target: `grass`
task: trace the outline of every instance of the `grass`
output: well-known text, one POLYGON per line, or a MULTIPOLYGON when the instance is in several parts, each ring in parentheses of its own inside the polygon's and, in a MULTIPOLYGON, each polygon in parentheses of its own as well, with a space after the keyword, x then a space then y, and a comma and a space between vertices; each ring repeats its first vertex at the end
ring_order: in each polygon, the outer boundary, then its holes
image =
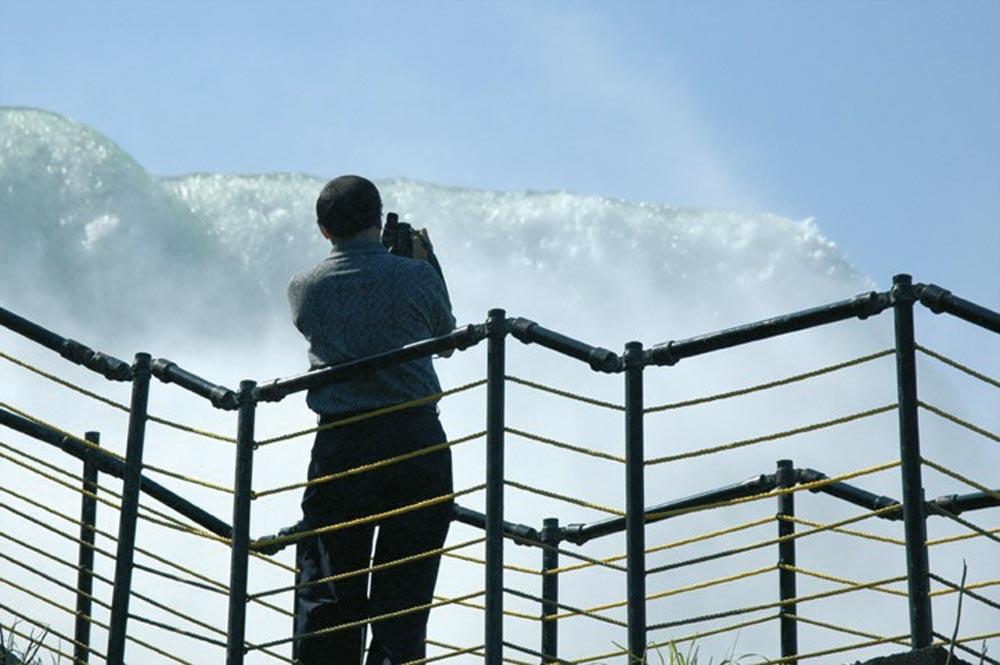
MULTIPOLYGON (((38 636, 33 629, 26 645, 19 646, 15 640, 15 636, 10 632, 4 636, 4 627, 0 624, 0 665, 44 665, 43 661, 38 654, 49 631, 43 630, 38 636)), ((11 625, 11 630, 17 627, 17 621, 11 625)), ((52 662, 57 663, 54 656, 52 662)))

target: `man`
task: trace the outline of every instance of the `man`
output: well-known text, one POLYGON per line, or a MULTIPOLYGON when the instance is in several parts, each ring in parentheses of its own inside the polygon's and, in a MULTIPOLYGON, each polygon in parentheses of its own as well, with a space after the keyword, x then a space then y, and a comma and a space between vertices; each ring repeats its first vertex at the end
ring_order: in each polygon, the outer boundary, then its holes
MULTIPOLYGON (((414 259, 391 254, 380 244, 381 198, 373 182, 350 174, 327 182, 315 204, 320 233, 332 243, 332 251, 320 264, 293 277, 287 291, 294 323, 308 341, 311 366, 336 365, 451 331, 455 324, 444 281, 426 261, 430 244, 425 230, 416 237, 414 259)), ((438 555, 381 570, 378 566, 442 547, 453 511, 451 501, 379 521, 372 562, 375 522, 332 531, 299 544, 300 589, 297 596, 296 631, 299 635, 325 631, 301 641, 298 652, 303 665, 359 665, 364 650, 365 619, 431 603, 440 560, 438 555), (368 598, 368 565, 374 565, 368 598), (339 575, 333 582, 309 583, 339 575)), ((311 529, 377 514, 452 492, 451 455, 446 449, 403 462, 309 486, 302 499, 304 528, 311 529)), ((433 402, 318 432, 307 476, 311 480, 417 450, 446 440, 433 402)), ((309 391, 307 401, 323 425, 441 392, 429 357, 309 391)), ((425 657, 427 610, 371 623, 372 640, 366 664, 391 665, 425 657)))

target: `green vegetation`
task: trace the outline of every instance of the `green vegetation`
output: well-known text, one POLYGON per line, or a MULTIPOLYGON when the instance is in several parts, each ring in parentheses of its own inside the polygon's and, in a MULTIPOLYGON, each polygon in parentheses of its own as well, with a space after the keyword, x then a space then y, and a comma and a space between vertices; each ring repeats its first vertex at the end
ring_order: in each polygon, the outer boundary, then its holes
MULTIPOLYGON (((4 626, 0 625, 0 665, 43 665, 43 659, 38 655, 48 631, 44 629, 37 637, 34 630, 30 631, 27 644, 22 646, 18 645, 12 632, 4 633, 4 626)), ((11 625, 11 629, 16 629, 17 621, 11 625)), ((52 663, 57 662, 53 656, 52 663)))

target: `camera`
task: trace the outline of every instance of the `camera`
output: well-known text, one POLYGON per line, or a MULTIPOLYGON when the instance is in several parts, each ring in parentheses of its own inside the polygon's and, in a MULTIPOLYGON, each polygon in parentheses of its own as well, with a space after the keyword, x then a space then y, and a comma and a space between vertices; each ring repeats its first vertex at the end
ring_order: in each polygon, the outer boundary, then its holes
POLYGON ((426 236, 421 237, 419 233, 408 223, 400 222, 398 214, 390 211, 386 216, 386 220, 381 233, 381 242, 391 254, 412 258, 414 254, 414 242, 421 242, 427 250, 427 261, 443 279, 443 274, 439 263, 429 240, 426 236))

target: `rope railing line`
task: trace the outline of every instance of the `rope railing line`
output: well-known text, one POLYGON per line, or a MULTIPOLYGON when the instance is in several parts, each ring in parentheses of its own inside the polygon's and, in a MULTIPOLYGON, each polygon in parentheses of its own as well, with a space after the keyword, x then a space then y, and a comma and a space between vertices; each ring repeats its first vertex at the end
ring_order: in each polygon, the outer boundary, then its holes
POLYGON ((468 435, 433 445, 423 447, 417 450, 330 474, 307 481, 298 482, 262 491, 251 491, 251 498, 256 499, 284 492, 327 483, 347 477, 369 472, 453 447, 474 440, 485 437, 487 431, 483 430, 468 435))
POLYGON ((1000 388, 1000 381, 970 368, 956 361, 941 354, 935 352, 917 343, 915 348, 922 353, 966 374, 982 381, 995 387, 1000 388))
MULTIPOLYGON (((543 575, 543 571, 514 564, 504 563, 502 566, 504 570, 537 576, 543 575)), ((443 555, 443 556, 463 561, 485 566, 486 564, 485 559, 477 557, 450 552, 443 555)))
POLYGON ((378 521, 441 504, 472 493, 485 489, 486 485, 483 483, 466 489, 417 502, 398 508, 338 523, 274 538, 268 541, 268 545, 275 545, 294 542, 307 538, 378 521))
POLYGON ((510 487, 536 495, 557 500, 574 505, 599 511, 623 518, 626 514, 621 510, 554 492, 545 490, 512 480, 504 479, 504 485, 510 487))
POLYGON ((901 640, 907 639, 909 635, 905 633, 898 635, 868 640, 864 642, 855 643, 848 645, 792 655, 780 658, 767 660, 754 664, 756 665, 778 665, 789 662, 803 660, 858 650, 890 643, 897 643, 901 640))
POLYGON ((975 425, 970 422, 965 420, 946 411, 922 401, 918 401, 918 406, 942 418, 950 421, 966 429, 996 442, 1000 442, 1000 434, 998 434, 975 425))
MULTIPOLYGON (((823 580, 854 587, 861 587, 862 583, 845 578, 788 564, 777 564, 780 569, 796 573, 823 580)), ((868 587, 873 591, 905 598, 909 597, 907 591, 881 587, 868 587)))
POLYGON ((799 604, 854 592, 870 588, 874 586, 884 586, 905 580, 907 576, 903 575, 874 581, 853 587, 846 587, 763 604, 754 605, 715 613, 696 616, 681 620, 661 623, 649 626, 646 630, 650 631, 733 616, 783 607, 788 605, 799 604))
POLYGON ((614 455, 597 450, 575 445, 510 427, 505 427, 503 431, 530 440, 592 457, 613 461, 621 463, 625 463, 625 457, 614 455))
POLYGON ((452 653, 441 654, 434 656, 417 659, 404 662, 402 665, 422 665, 433 662, 437 662, 463 655, 473 655, 485 658, 484 645, 479 645, 471 647, 460 647, 447 644, 433 640, 427 639, 426 643, 430 645, 451 649, 452 653))
POLYGON ((485 536, 449 546, 434 549, 379 564, 374 564, 363 568, 345 572, 311 581, 269 590, 248 595, 248 598, 259 598, 277 594, 290 592, 316 585, 339 581, 360 575, 376 572, 427 558, 432 556, 441 555, 457 550, 485 542, 485 536))
POLYGON ((942 508, 933 503, 928 503, 925 504, 928 511, 937 514, 955 522, 976 533, 981 536, 1000 544, 1000 537, 981 527, 942 508))
POLYGON ((506 374, 505 378, 507 381, 559 396, 569 399, 612 410, 624 412, 625 408, 623 405, 593 398, 528 380, 518 377, 506 374))
MULTIPOLYGON (((130 408, 125 404, 111 399, 65 380, 0 351, 0 358, 8 361, 67 388, 125 413, 130 413, 130 408)), ((190 426, 153 415, 147 415, 147 420, 176 429, 208 438, 236 444, 235 438, 190 426)))
POLYGON ((900 510, 899 504, 888 506, 822 526, 754 543, 704 555, 673 563, 647 569, 646 574, 650 575, 674 569, 718 559, 767 547, 833 530, 839 527, 869 519, 900 510))
MULTIPOLYGON (((780 616, 794 620, 794 621, 812 625, 834 631, 852 635, 858 637, 862 637, 870 639, 886 639, 885 636, 849 628, 788 613, 780 615, 780 616)), ((910 645, 908 640, 902 638, 896 642, 908 648, 910 645)))
MULTIPOLYGON (((987 656, 985 649, 981 652, 969 647, 965 646, 964 641, 956 641, 954 644, 955 648, 969 654, 979 658, 979 665, 982 665, 983 662, 990 663, 990 665, 1000 665, 1000 661, 987 656)), ((951 637, 942 634, 932 630, 932 636, 939 640, 942 646, 951 646, 952 642, 951 637)))
POLYGON ((755 385, 722 393, 644 408, 644 413, 653 413, 693 406, 745 395, 778 387, 813 378, 876 360, 894 354, 895 349, 887 349, 850 360, 781 379, 755 385))
POLYGON ((310 434, 356 423, 373 418, 422 405, 433 403, 445 397, 461 393, 486 384, 487 379, 482 379, 450 389, 441 391, 424 397, 345 418, 329 423, 257 441, 255 447, 260 447, 289 440, 310 434))
POLYGON ((953 594, 954 593, 960 592, 985 604, 996 609, 1000 609, 1000 604, 990 599, 975 593, 976 590, 1000 585, 1000 579, 980 582, 962 586, 946 579, 933 573, 929 573, 929 577, 949 588, 932 592, 931 591, 930 596, 934 597, 953 594))
POLYGON ((980 491, 994 499, 1000 502, 1000 492, 977 482, 950 469, 934 462, 925 457, 921 457, 922 463, 936 470, 941 473, 980 491))
MULTIPOLYGON (((905 541, 901 539, 856 530, 840 528, 834 528, 829 530, 837 533, 859 538, 901 546, 905 546, 905 541)), ((784 521, 806 526, 816 527, 823 526, 823 523, 807 519, 792 515, 778 515, 777 519, 784 521)))
POLYGON ((623 621, 595 613, 588 612, 586 609, 577 607, 560 602, 554 602, 550 600, 512 588, 504 587, 503 591, 508 594, 538 603, 556 607, 558 609, 567 610, 566 616, 557 614, 544 617, 538 617, 540 621, 544 622, 549 621, 557 621, 568 616, 583 616, 601 622, 624 628, 627 628, 627 623, 623 621))
MULTIPOLYGON (((983 535, 978 533, 967 533, 934 539, 929 539, 926 546, 931 547, 983 537, 983 535)), ((986 530, 990 534, 1000 534, 1000 527, 986 530)))
MULTIPOLYGON (((709 540, 714 538, 770 523, 775 521, 775 515, 746 522, 730 527, 646 548, 643 552, 647 555, 698 542, 709 540)), ((549 575, 565 573, 592 567, 597 564, 587 563, 581 563, 551 569, 542 573, 544 575, 549 575)), ((607 564, 627 559, 626 553, 600 559, 607 564)))
MULTIPOLYGON (((532 649, 503 640, 502 645, 510 649, 529 655, 541 658, 543 663, 555 663, 559 665, 570 665, 569 661, 557 657, 553 657, 532 649)), ((529 663, 522 661, 510 661, 520 663, 524 662, 527 665, 537 665, 534 663, 529 663)))
MULTIPOLYGON (((646 595, 645 599, 647 602, 733 582, 778 570, 778 565, 773 564, 764 567, 732 575, 712 579, 646 595)), ((628 600, 623 600, 585 608, 585 612, 590 615, 609 610, 628 606, 628 600)), ((574 615, 575 613, 553 615, 552 620, 560 620, 574 615)))
MULTIPOLYGON (((537 622, 541 620, 539 616, 508 609, 504 609, 501 613, 505 616, 537 622)), ((462 601, 454 604, 463 607, 481 611, 485 611, 485 605, 469 601, 462 601)), ((432 597, 437 600, 446 600, 447 597, 436 595, 432 597)))
POLYGON ((385 613, 361 620, 346 623, 305 633, 295 635, 290 638, 285 638, 258 645, 248 650, 257 651, 266 648, 271 648, 310 638, 351 629, 361 626, 418 612, 427 611, 439 607, 454 604, 485 595, 485 589, 453 598, 414 606, 393 612, 385 613))
MULTIPOLYGON (((200 641, 215 646, 226 648, 227 646, 226 642, 204 636, 188 631, 133 613, 128 613, 129 620, 133 620, 179 635, 200 641)), ((292 662, 289 658, 288 662, 292 662)))
POLYGON ((99 451, 108 455, 116 459, 121 462, 125 463, 126 459, 118 453, 89 441, 39 418, 8 403, 0 401, 0 407, 24 418, 34 423, 47 428, 73 441, 90 449, 99 451))
POLYGON ((897 403, 886 405, 836 418, 770 434, 691 451, 648 459, 645 464, 650 466, 703 456, 769 442, 791 437, 797 435, 816 431, 844 424, 882 414, 897 409, 897 403))
POLYGON ((168 469, 143 462, 142 468, 146 470, 164 475, 187 483, 196 485, 223 493, 231 495, 235 493, 234 489, 214 482, 176 472, 168 469))
MULTIPOLYGON (((736 498, 705 505, 674 509, 650 514, 645 517, 647 522, 689 513, 698 512, 774 498, 779 496, 817 489, 828 485, 894 468, 901 465, 899 459, 854 471, 812 481, 785 488, 776 488, 770 491, 750 496, 736 498)), ((893 510, 901 510, 901 504, 886 507, 893 510)))
MULTIPOLYGON (((84 644, 53 629, 49 626, 35 620, 1 603, 0 610, 4 610, 18 619, 25 622, 46 633, 53 635, 66 642, 84 648, 91 654, 106 661, 104 654, 94 649, 89 645, 84 644)), ((13 626, 4 626, 3 629, 30 642, 38 642, 38 635, 34 636, 20 632, 13 626)), ((41 647, 62 657, 68 658, 73 663, 74 657, 47 645, 43 642, 39 643, 41 647)))

